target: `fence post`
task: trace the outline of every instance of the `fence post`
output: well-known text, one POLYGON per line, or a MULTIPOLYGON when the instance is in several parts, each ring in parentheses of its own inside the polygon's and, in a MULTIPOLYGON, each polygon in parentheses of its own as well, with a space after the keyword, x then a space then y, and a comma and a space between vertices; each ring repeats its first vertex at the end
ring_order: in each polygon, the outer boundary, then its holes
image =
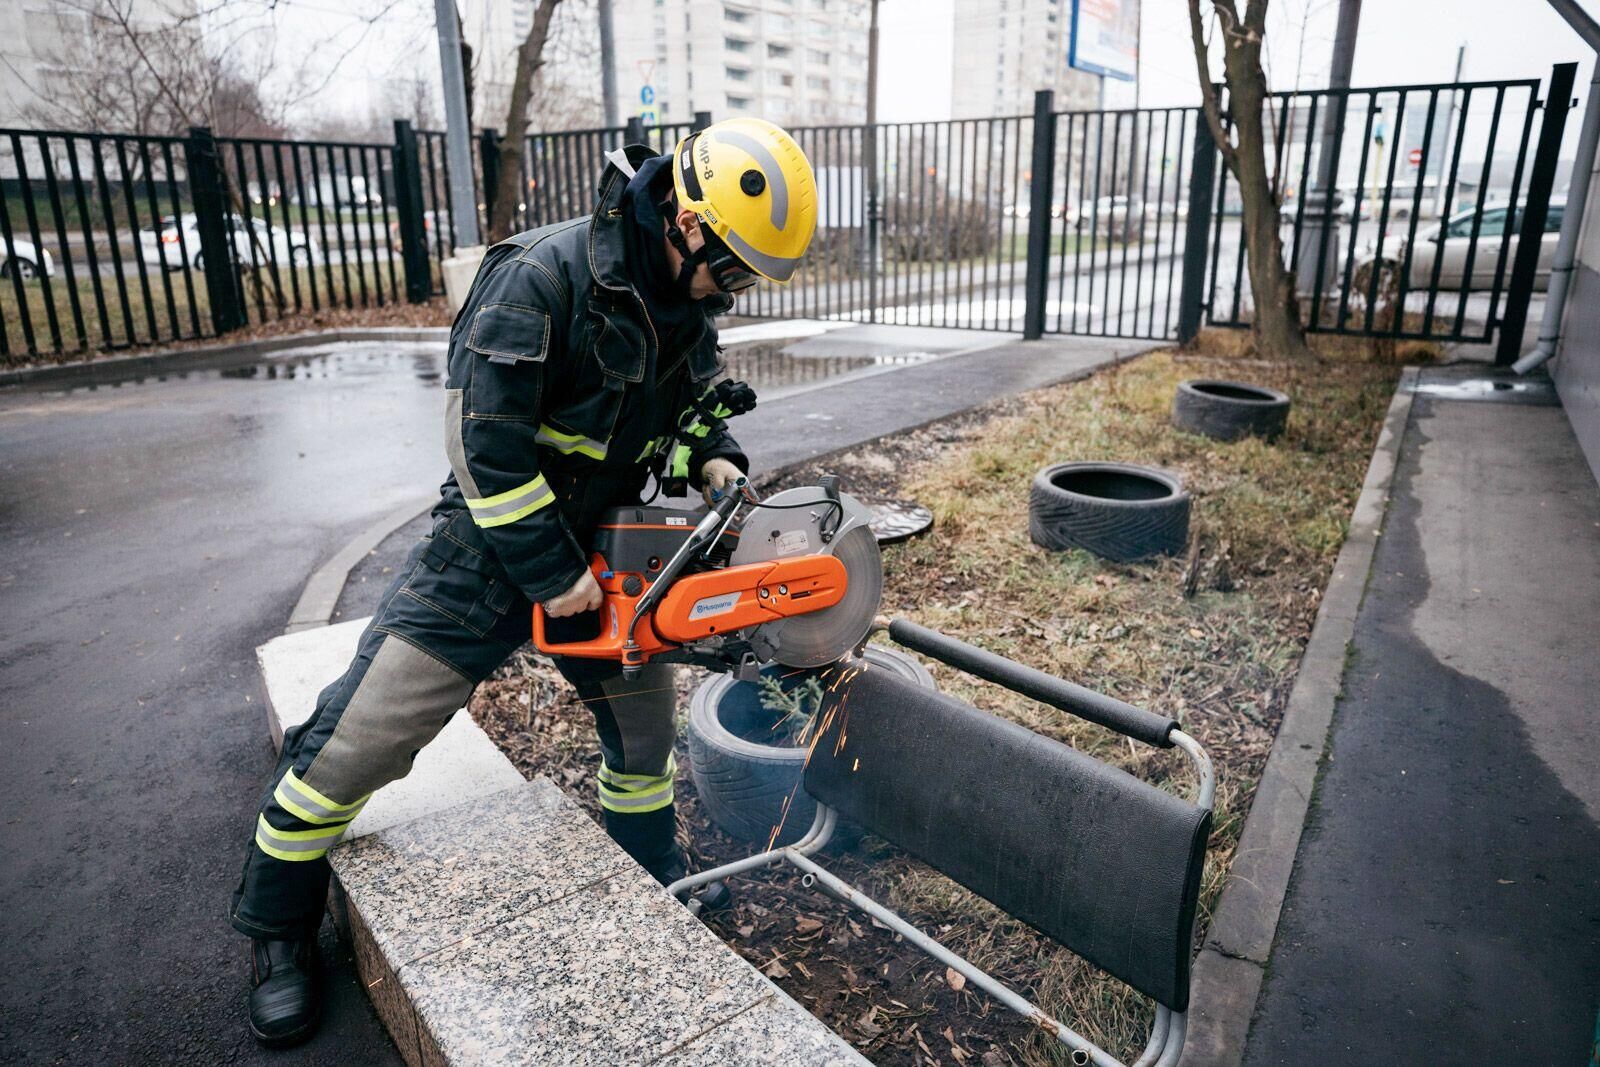
POLYGON ((1035 93, 1030 176, 1031 183, 1025 280, 1024 340, 1034 340, 1043 337, 1048 283, 1048 267, 1053 193, 1055 128, 1052 90, 1045 89, 1035 93))
POLYGON ((203 269, 212 326, 218 336, 247 326, 242 284, 238 271, 228 220, 231 210, 223 178, 222 160, 214 137, 209 127, 191 127, 184 143, 185 162, 200 240, 203 269))
POLYGON ((1206 304, 1206 274, 1208 263, 1208 246, 1215 198, 1217 146, 1209 123, 1201 109, 1195 109, 1196 128, 1189 186, 1177 339, 1184 346, 1197 338, 1206 304))
POLYGON ((484 128, 480 135, 480 164, 483 176, 484 206, 485 215, 492 212, 498 189, 498 180, 500 149, 500 136, 495 128, 484 128))
POLYGON ((697 132, 704 129, 713 123, 712 114, 710 111, 695 111, 691 127, 692 131, 697 132))
POLYGON ((1571 107, 1576 63, 1564 63, 1553 66, 1544 106, 1545 112, 1531 170, 1527 195, 1522 212, 1516 250, 1508 288, 1505 312, 1500 322, 1495 361, 1497 365, 1509 365, 1518 359, 1550 201, 1566 119, 1571 107))
POLYGON ((432 289, 432 264, 428 249, 426 224, 423 207, 420 159, 416 132, 409 120, 397 119, 394 123, 395 142, 393 175, 407 299, 412 303, 423 303, 429 299, 432 289))
POLYGON ((637 144, 645 142, 644 128, 641 118, 637 115, 629 117, 626 124, 624 139, 625 144, 637 144))

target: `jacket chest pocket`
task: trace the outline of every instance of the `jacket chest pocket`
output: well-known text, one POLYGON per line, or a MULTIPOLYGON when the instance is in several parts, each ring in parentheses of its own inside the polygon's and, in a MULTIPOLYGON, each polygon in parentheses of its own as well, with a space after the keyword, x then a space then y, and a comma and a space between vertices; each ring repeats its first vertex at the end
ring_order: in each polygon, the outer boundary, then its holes
POLYGON ((635 383, 643 380, 649 342, 645 327, 616 306, 592 297, 588 307, 588 355, 592 357, 607 380, 618 384, 635 383))

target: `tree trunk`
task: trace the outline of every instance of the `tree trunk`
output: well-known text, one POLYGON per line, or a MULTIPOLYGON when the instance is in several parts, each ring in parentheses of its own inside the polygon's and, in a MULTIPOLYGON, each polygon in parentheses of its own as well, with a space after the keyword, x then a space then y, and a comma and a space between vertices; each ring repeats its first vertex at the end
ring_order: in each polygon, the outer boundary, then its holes
POLYGON ((1311 359, 1300 320, 1295 273, 1285 267, 1280 227, 1280 209, 1268 176, 1263 116, 1269 102, 1265 76, 1259 63, 1259 46, 1250 57, 1241 49, 1225 49, 1225 67, 1229 92, 1229 108, 1235 140, 1234 173, 1239 185, 1243 210, 1243 234, 1254 304, 1252 331, 1259 353, 1302 361, 1311 359))
POLYGON ((1191 31, 1201 81, 1203 110, 1226 164, 1238 183, 1243 211, 1244 248, 1254 301, 1252 332, 1259 354, 1299 361, 1313 361, 1301 323, 1294 271, 1285 268, 1280 228, 1280 209, 1268 175, 1264 122, 1265 110, 1270 103, 1266 78, 1261 63, 1267 0, 1252 0, 1242 21, 1232 0, 1212 0, 1221 31, 1230 128, 1222 127, 1220 105, 1212 83, 1198 0, 1189 0, 1191 31))
POLYGON ((519 48, 511 96, 499 158, 495 201, 490 205, 487 241, 492 244, 505 239, 514 233, 518 206, 526 192, 521 171, 523 148, 529 122, 528 114, 533 78, 543 63, 542 56, 554 11, 561 0, 540 0, 528 35, 519 48))

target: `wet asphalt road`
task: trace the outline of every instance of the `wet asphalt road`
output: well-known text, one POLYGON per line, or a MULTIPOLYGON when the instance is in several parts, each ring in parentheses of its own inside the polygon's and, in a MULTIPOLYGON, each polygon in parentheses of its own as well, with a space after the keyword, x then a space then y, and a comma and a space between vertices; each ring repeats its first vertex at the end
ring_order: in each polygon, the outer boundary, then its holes
POLYGON ((258 1062, 357 1065, 399 1062, 348 965, 336 967, 330 1020, 313 1044, 276 1056, 259 1050, 245 1030, 246 952, 225 918, 261 784, 272 762, 252 649, 279 631, 309 572, 364 526, 443 477, 438 346, 343 346, 338 356, 285 365, 67 392, 9 391, 0 396, 0 803, 6 813, 0 831, 0 1063, 258 1062))

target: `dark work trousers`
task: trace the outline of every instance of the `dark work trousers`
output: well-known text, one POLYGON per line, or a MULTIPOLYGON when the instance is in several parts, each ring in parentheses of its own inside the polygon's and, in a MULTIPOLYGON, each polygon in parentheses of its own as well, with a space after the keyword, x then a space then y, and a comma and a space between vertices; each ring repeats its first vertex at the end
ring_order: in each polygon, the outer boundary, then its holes
MULTIPOLYGON (((326 855, 376 789, 407 774, 418 751, 433 739, 481 681, 530 638, 532 608, 491 557, 465 511, 438 517, 432 532, 413 549, 404 568, 385 593, 345 674, 322 692, 309 720, 285 732, 281 757, 264 793, 230 916, 236 929, 256 938, 289 939, 311 934, 320 924, 330 874, 326 855)), ((560 659, 557 666, 594 713, 603 759, 597 783, 609 833, 643 866, 661 880, 680 874, 673 805, 674 696, 671 667, 657 664, 628 682, 610 661, 560 659)), ((594 637, 596 618, 551 621, 552 640, 594 637)))

